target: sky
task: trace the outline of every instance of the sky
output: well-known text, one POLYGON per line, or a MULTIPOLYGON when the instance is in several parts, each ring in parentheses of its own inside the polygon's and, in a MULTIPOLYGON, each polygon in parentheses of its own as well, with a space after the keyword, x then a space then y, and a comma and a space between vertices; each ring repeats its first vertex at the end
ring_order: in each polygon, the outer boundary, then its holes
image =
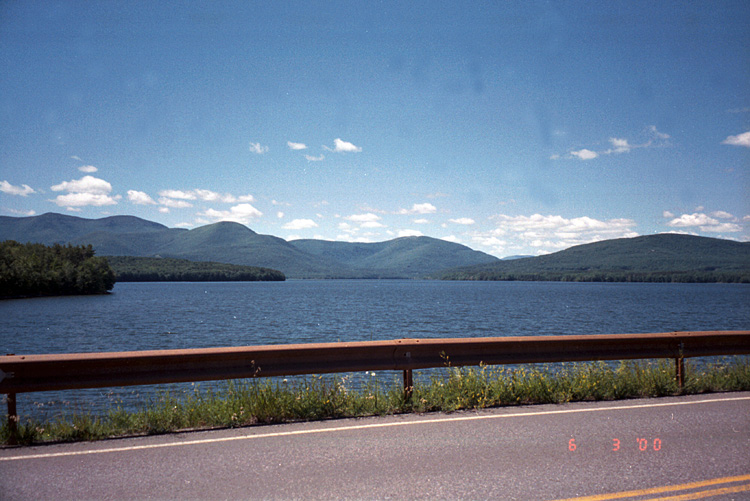
POLYGON ((89 218, 128 214, 174 227, 193 228, 220 221, 238 221, 255 231, 291 240, 301 238, 367 242, 422 235, 454 241, 496 256, 539 255, 598 240, 672 232, 748 241, 750 232, 750 1, 405 2, 268 2, 0 1, 0 215, 22 217, 54 212, 89 218))

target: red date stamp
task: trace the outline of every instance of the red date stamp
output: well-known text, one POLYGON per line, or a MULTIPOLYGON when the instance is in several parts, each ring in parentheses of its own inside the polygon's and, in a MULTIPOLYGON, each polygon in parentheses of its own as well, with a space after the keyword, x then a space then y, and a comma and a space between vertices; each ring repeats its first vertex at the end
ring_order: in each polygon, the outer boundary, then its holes
MULTIPOLYGON (((651 439, 643 438, 635 438, 635 445, 640 452, 651 451, 660 451, 662 447, 662 441, 658 438, 651 439)), ((616 452, 622 449, 627 444, 633 444, 633 442, 629 442, 623 443, 619 438, 612 438, 611 449, 612 452, 616 452)), ((578 445, 575 438, 571 438, 568 443, 568 449, 572 452, 578 450, 578 445)))

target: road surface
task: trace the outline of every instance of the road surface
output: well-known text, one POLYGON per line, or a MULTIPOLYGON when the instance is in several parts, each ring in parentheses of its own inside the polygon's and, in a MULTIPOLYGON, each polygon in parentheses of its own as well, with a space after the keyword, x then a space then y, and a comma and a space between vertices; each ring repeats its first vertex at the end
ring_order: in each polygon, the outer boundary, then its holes
MULTIPOLYGON (((750 392, 664 398, 514 407, 460 413, 394 416, 257 427, 83 443, 0 449, 0 499, 433 499, 560 499, 616 493, 618 499, 750 499, 750 392)), ((608 496, 589 499, 616 499, 608 496)))

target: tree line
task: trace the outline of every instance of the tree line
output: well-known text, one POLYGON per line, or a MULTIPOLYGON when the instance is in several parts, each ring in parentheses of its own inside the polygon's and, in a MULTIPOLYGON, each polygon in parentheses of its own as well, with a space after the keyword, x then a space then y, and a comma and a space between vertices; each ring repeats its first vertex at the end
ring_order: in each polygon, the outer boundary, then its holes
POLYGON ((112 289, 116 281, 115 275, 106 258, 96 257, 92 245, 78 246, 55 244, 51 246, 35 243, 21 244, 15 241, 9 240, 0 243, 0 298, 87 294, 104 294, 112 289))
POLYGON ((444 274, 437 278, 447 280, 498 281, 552 281, 575 282, 630 282, 665 283, 750 283, 750 273, 742 272, 711 271, 698 270, 694 271, 637 272, 609 271, 583 272, 537 272, 521 273, 484 271, 478 272, 469 272, 457 271, 444 274))
POLYGON ((141 282, 186 281, 196 282, 215 281, 284 281, 286 277, 282 272, 273 269, 213 262, 196 262, 182 259, 168 258, 156 258, 121 256, 108 257, 119 282, 141 282))

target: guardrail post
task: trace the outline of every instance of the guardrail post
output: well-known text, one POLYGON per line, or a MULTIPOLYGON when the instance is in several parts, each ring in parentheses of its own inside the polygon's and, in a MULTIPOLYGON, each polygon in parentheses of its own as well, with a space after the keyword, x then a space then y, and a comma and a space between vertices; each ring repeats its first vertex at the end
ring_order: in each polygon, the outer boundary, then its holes
POLYGON ((9 436, 8 443, 12 445, 15 444, 16 439, 18 432, 17 424, 18 422, 17 410, 16 401, 16 394, 14 393, 7 394, 7 399, 8 413, 7 420, 9 432, 9 436))
POLYGON ((684 376, 685 372, 684 359, 683 357, 675 358, 675 364, 676 378, 678 386, 679 393, 682 393, 684 388, 684 376))
POLYGON ((684 342, 680 342, 679 345, 678 357, 675 360, 675 375, 678 386, 678 390, 681 395, 683 393, 684 385, 684 381, 685 369, 683 353, 684 347, 684 342))
POLYGON ((410 402, 412 397, 413 389, 413 376, 412 369, 403 369, 404 393, 404 397, 406 402, 410 402))

